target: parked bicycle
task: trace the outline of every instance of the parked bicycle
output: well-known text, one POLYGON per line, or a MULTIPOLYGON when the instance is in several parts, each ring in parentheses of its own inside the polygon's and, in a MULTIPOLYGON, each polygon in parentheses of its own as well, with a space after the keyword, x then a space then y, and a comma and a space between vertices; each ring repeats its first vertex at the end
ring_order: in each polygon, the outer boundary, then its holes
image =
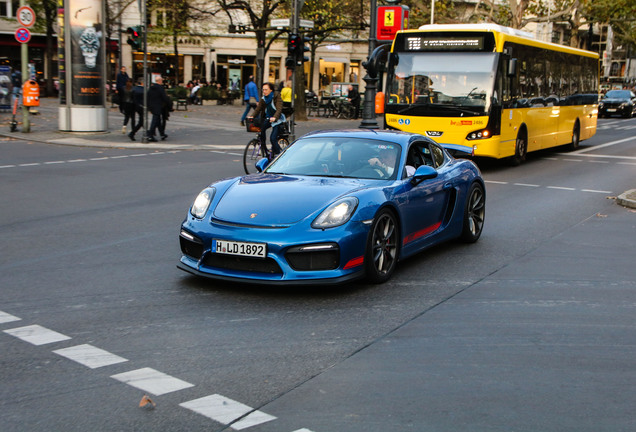
MULTIPOLYGON (((260 135, 261 130, 259 126, 254 123, 254 118, 246 118, 246 127, 248 132, 256 133, 256 138, 251 139, 245 147, 243 158, 244 169, 247 175, 257 172, 255 165, 261 158, 266 158, 271 162, 273 158, 272 150, 268 149, 266 139, 265 142, 261 142, 260 135)), ((287 116, 285 122, 281 123, 280 126, 278 138, 278 144, 283 151, 289 144, 289 141, 291 128, 290 124, 291 120, 291 116, 287 116)))

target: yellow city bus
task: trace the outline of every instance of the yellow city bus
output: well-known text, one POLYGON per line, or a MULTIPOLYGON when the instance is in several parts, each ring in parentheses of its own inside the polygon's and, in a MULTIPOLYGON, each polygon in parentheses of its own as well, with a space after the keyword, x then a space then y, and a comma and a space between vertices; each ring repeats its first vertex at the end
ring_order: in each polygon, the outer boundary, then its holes
POLYGON ((452 144, 474 155, 500 159, 507 158, 515 165, 524 162, 527 152, 563 145, 575 150, 581 141, 595 135, 598 115, 598 87, 599 57, 596 53, 532 39, 528 33, 494 24, 449 25, 426 25, 417 30, 406 30, 397 33, 388 57, 385 99, 385 128, 424 134, 441 143, 452 144))

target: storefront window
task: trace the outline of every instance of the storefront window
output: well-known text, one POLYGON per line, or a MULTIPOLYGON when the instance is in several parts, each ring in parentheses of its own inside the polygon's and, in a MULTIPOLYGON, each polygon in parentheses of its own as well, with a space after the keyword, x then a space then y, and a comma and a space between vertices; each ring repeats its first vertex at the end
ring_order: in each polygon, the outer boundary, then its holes
MULTIPOLYGON (((178 58, 173 54, 153 53, 148 56, 148 70, 153 73, 160 73, 164 78, 164 84, 171 87, 177 85, 176 80, 176 68, 179 67, 179 81, 183 83, 184 71, 184 56, 179 53, 178 58)), ((133 53, 133 80, 143 76, 143 53, 133 53)))
POLYGON ((224 88, 230 89, 234 88, 239 92, 247 83, 249 76, 254 74, 255 66, 255 56, 225 55, 217 55, 215 80, 224 88))
POLYGON ((192 55, 192 78, 196 80, 201 80, 205 78, 203 68, 204 63, 203 62, 203 56, 201 55, 192 55))
POLYGON ((281 57, 270 57, 269 63, 269 67, 268 82, 274 83, 278 81, 279 81, 281 61, 281 57))

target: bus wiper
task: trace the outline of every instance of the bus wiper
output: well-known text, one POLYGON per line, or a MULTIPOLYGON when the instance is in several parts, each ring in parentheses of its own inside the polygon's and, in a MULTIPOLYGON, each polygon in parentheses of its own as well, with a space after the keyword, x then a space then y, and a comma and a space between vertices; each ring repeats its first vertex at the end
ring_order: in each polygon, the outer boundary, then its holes
POLYGON ((452 109, 465 114, 474 115, 480 115, 480 113, 476 111, 460 107, 460 106, 448 104, 433 104, 433 107, 439 107, 443 108, 452 109))
POLYGON ((418 105, 412 104, 414 105, 410 105, 398 111, 397 114, 403 114, 407 112, 412 110, 413 108, 417 107, 421 107, 424 105, 418 105))

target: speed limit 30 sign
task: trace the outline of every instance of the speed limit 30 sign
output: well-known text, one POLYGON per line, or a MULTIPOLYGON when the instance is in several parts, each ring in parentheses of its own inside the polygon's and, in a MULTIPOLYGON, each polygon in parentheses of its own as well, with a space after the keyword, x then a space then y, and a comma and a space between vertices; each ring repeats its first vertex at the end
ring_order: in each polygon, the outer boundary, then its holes
POLYGON ((31 7, 27 6, 20 6, 17 11, 17 17, 18 21, 21 25, 25 27, 29 27, 33 25, 35 21, 36 17, 34 11, 31 7))

